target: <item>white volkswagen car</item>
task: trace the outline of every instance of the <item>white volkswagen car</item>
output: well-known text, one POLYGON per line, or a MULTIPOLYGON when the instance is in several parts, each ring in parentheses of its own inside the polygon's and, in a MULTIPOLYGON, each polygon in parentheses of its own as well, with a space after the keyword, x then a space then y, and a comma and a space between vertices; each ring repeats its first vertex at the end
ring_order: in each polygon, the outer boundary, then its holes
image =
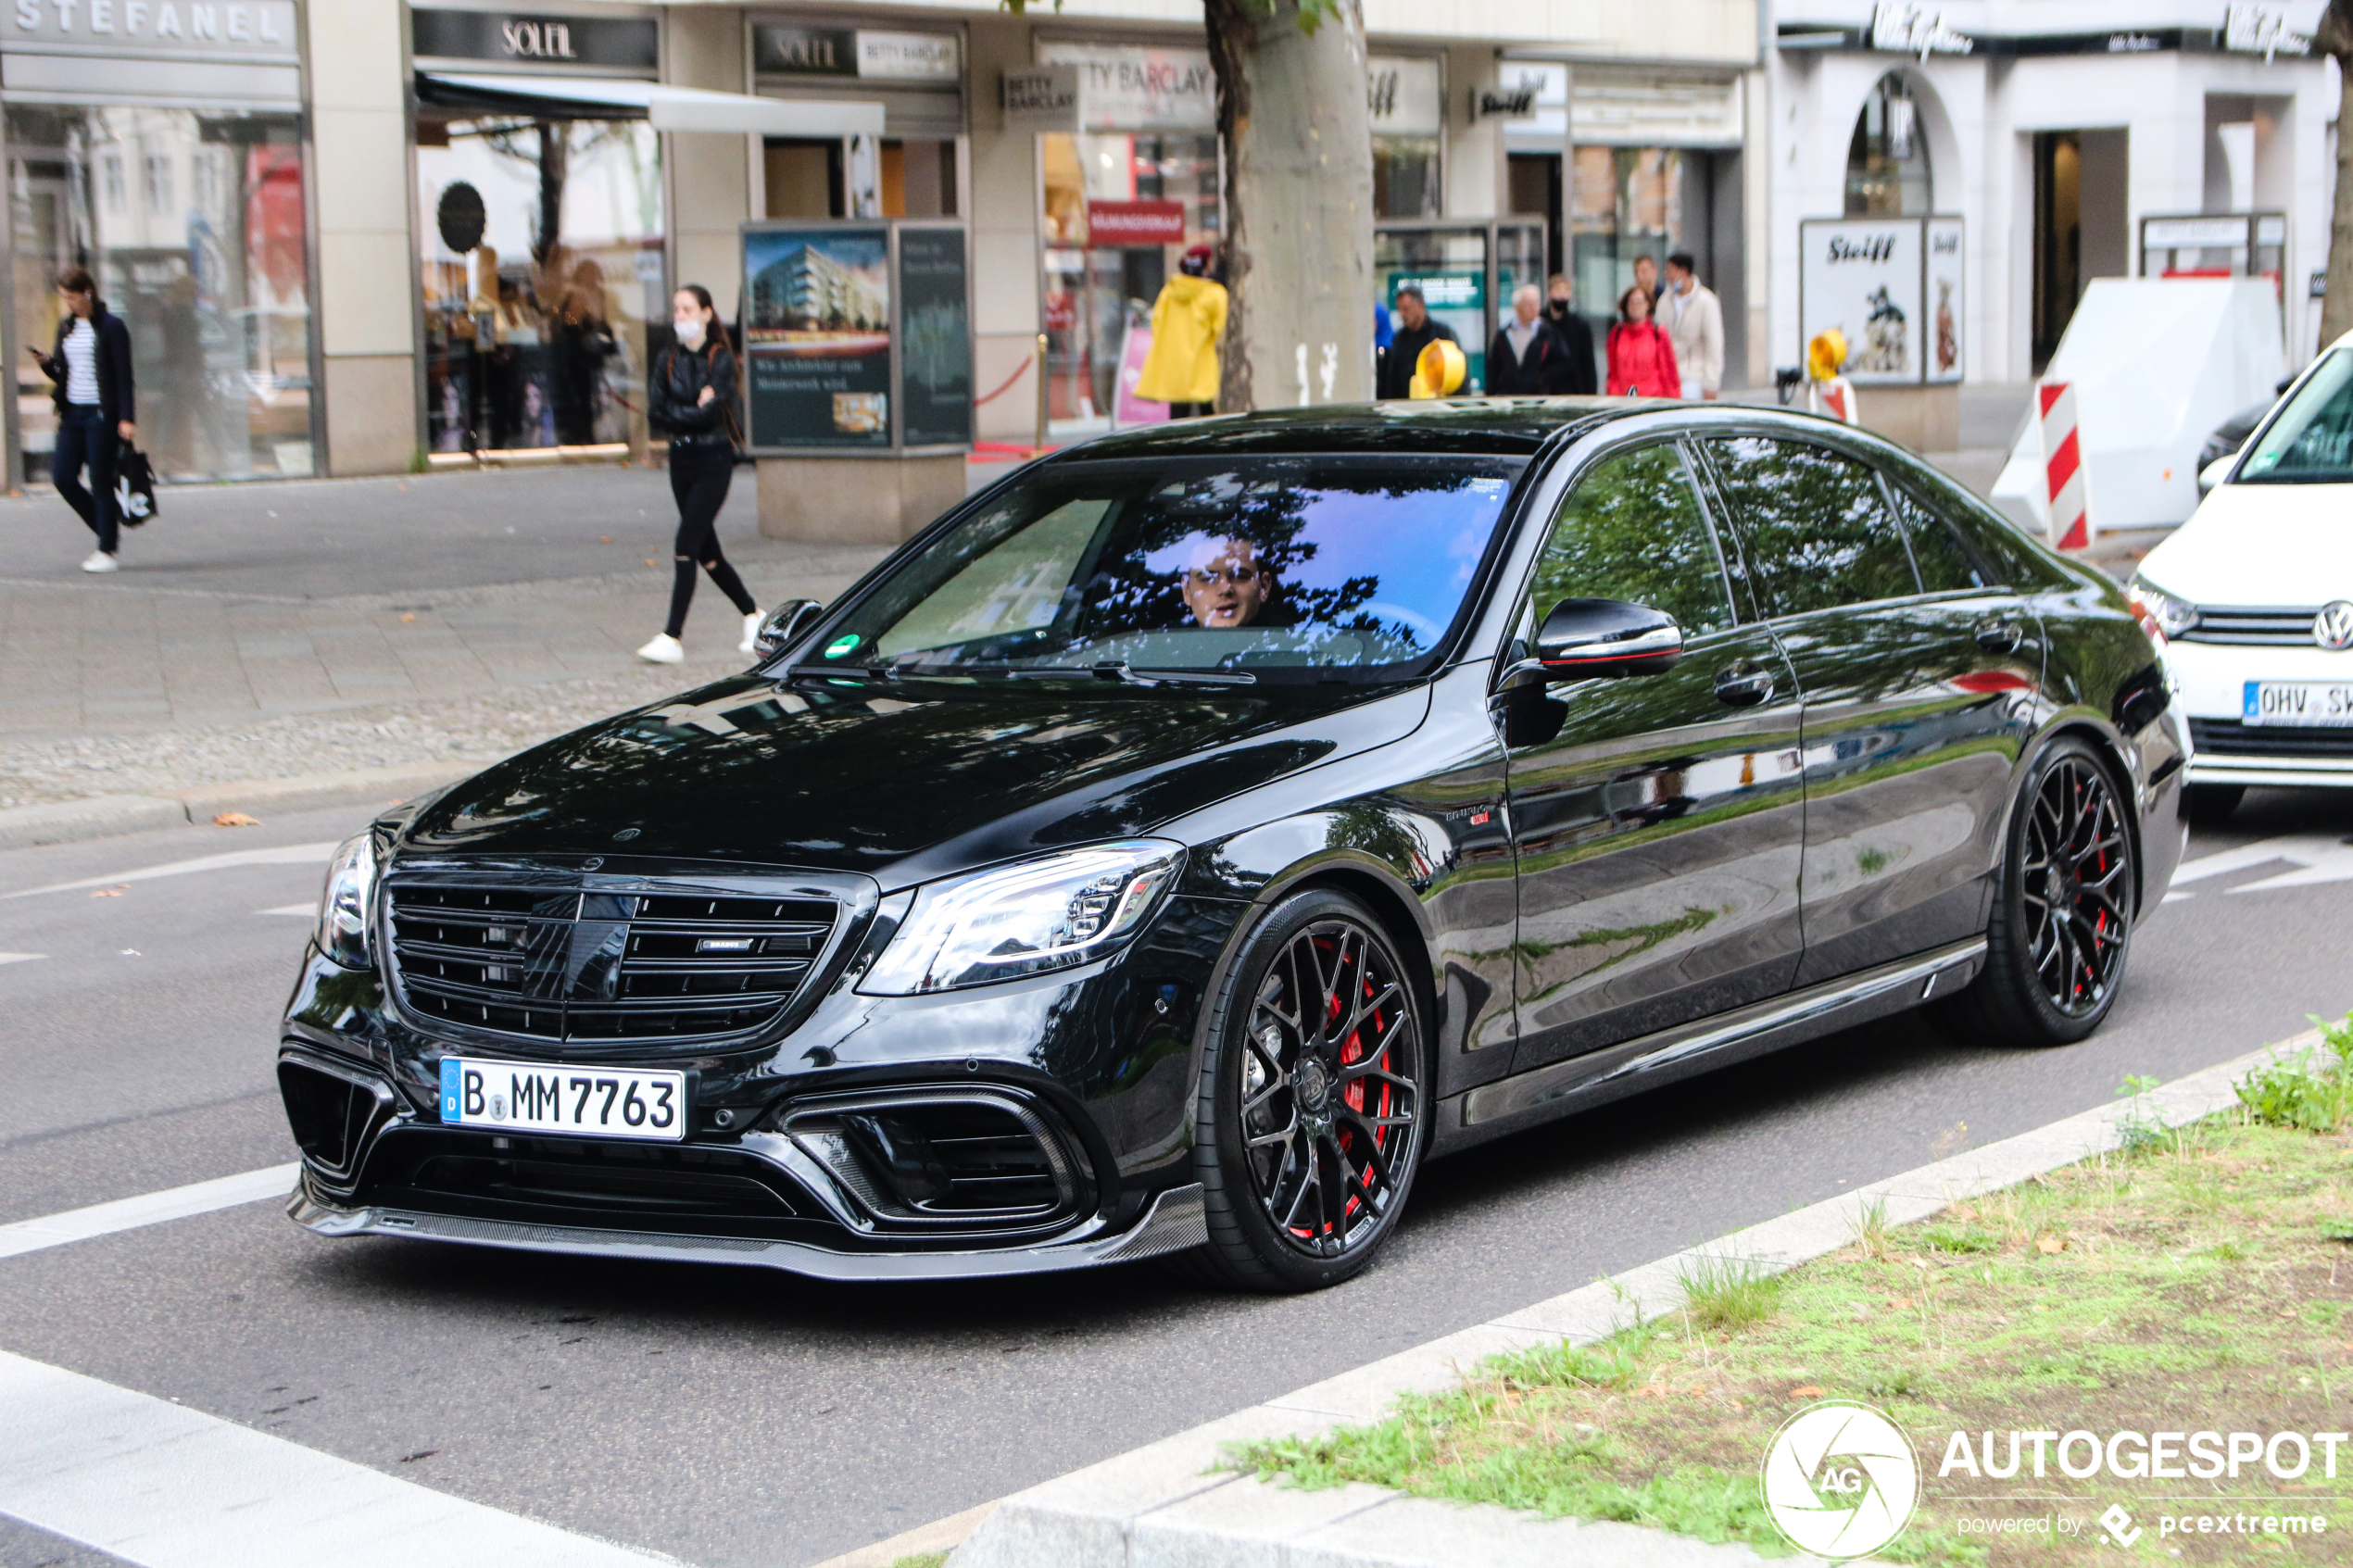
POLYGON ((2213 822, 2234 809, 2248 785, 2353 786, 2353 334, 2347 334, 2311 365, 2235 455, 2214 466, 2228 469, 2188 521, 2145 557, 2129 586, 2132 595, 2170 640, 2168 659, 2194 742, 2187 793, 2193 818, 2213 822))

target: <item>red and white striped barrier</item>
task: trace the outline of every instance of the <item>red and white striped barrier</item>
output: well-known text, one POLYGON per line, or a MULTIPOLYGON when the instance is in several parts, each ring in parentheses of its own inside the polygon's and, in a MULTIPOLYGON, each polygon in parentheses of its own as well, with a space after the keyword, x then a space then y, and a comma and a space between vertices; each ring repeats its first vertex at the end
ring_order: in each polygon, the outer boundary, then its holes
POLYGON ((2086 483, 2080 444, 2076 406, 2071 383, 2043 383, 2037 386, 2048 501, 2048 531, 2053 543, 2060 549, 2083 549, 2090 544, 2086 483))

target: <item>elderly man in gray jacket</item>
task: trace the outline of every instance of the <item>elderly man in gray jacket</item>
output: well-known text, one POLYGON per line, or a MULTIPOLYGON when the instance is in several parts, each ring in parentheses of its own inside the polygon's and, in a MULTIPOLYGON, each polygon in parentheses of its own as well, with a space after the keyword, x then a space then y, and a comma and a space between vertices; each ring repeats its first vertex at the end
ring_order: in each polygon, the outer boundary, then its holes
POLYGON ((1681 367, 1684 395, 1715 400, 1720 392, 1725 356, 1722 311, 1718 295, 1697 282, 1694 257, 1683 251, 1669 256, 1666 270, 1666 283, 1657 304, 1655 318, 1672 340, 1678 367, 1681 367))

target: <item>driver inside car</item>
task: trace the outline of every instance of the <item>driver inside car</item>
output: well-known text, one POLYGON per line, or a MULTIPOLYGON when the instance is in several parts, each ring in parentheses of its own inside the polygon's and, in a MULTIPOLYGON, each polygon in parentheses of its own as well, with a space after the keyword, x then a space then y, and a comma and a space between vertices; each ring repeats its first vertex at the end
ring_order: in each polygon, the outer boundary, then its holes
POLYGON ((1198 535, 1180 583, 1181 595, 1195 623, 1204 628, 1223 630, 1248 627, 1257 621, 1274 586, 1272 571, 1260 564, 1256 546, 1248 539, 1230 535, 1198 535))

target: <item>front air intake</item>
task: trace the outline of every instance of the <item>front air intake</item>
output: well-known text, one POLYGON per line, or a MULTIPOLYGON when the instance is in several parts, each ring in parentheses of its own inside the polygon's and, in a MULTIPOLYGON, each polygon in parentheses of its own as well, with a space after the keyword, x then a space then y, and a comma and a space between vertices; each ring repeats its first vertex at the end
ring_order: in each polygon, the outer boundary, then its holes
POLYGON ((1083 1165, 1051 1116, 1018 1095, 992 1089, 944 1087, 804 1102, 787 1108, 780 1121, 784 1130, 834 1175, 869 1212, 887 1222, 979 1228, 1034 1225, 1074 1216, 1088 1199, 1083 1165))

